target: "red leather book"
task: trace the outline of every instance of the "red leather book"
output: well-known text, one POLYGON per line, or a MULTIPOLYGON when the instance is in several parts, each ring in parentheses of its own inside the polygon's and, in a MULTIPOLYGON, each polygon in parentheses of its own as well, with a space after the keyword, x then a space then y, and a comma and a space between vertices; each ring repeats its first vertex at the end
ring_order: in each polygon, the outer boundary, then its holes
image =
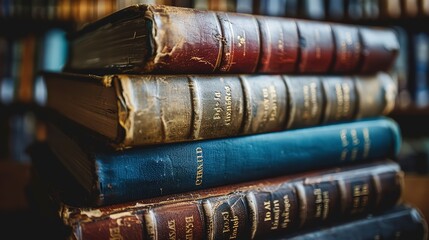
POLYGON ((397 56, 399 49, 398 40, 392 29, 368 27, 325 22, 217 11, 211 11, 160 5, 149 5, 141 4, 125 8, 85 26, 71 36, 70 58, 65 69, 68 71, 104 74, 105 73, 273 73, 369 73, 388 70, 397 56))
POLYGON ((391 208, 401 202, 403 182, 403 175, 397 163, 387 160, 372 163, 336 168, 318 170, 280 177, 197 191, 96 208, 73 207, 69 205, 63 204, 59 214, 66 225, 71 227, 73 237, 79 239, 105 239, 111 237, 141 239, 259 239, 280 234, 292 233, 313 226, 323 226, 327 224, 383 211, 391 208))

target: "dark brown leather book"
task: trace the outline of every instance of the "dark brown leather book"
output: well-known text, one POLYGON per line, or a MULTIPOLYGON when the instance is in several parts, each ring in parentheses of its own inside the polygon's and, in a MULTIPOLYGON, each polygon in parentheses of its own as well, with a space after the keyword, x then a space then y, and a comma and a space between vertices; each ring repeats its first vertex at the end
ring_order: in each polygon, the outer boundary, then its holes
POLYGON ((379 28, 286 18, 219 11, 211 11, 160 5, 148 5, 143 4, 131 6, 85 26, 70 37, 70 57, 64 71, 102 74, 113 73, 182 73, 186 74, 205 73, 324 73, 374 73, 378 71, 387 71, 398 54, 399 44, 393 30, 386 28, 379 28))
POLYGON ((59 212, 65 224, 72 228, 73 237, 78 239, 118 237, 133 237, 137 239, 163 239, 168 238, 185 239, 261 239, 279 234, 292 233, 313 226, 323 226, 329 223, 338 222, 379 212, 389 209, 401 202, 403 182, 403 175, 397 163, 387 160, 366 164, 354 165, 340 168, 320 169, 315 171, 239 184, 180 194, 97 208, 81 208, 63 204, 59 212))
POLYGON ((426 240, 428 239, 428 225, 421 210, 416 207, 405 204, 403 204, 389 210, 378 214, 371 215, 367 217, 355 219, 349 221, 341 222, 327 226, 317 227, 292 234, 288 234, 270 239, 273 240, 308 240, 321 239, 326 240, 349 239, 403 239, 426 240))
POLYGON ((394 106, 396 95, 395 83, 391 77, 384 73, 363 76, 281 75, 108 75, 104 76, 69 74, 45 74, 48 95, 47 106, 57 111, 72 120, 100 134, 119 146, 125 147, 163 143, 228 137, 270 132, 314 126, 329 123, 371 117, 388 114, 394 106))

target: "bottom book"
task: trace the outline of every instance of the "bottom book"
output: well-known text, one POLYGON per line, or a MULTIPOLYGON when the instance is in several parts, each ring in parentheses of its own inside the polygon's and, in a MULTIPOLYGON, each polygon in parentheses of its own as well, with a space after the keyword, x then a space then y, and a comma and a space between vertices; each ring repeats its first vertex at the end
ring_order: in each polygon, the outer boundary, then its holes
POLYGON ((424 217, 418 209, 414 207, 406 205, 400 205, 393 209, 376 215, 369 215, 368 217, 341 223, 336 225, 326 226, 322 228, 311 229, 304 232, 299 232, 292 235, 287 235, 282 237, 274 238, 276 240, 281 240, 285 239, 292 240, 309 240, 318 239, 331 240, 338 239, 371 240, 377 239, 414 240, 426 240, 428 236, 428 227, 424 217))
MULTIPOLYGON (((58 212, 61 220, 70 230, 71 237, 77 239, 105 239, 109 238, 120 239, 265 239, 269 236, 289 234, 314 226, 321 226, 334 222, 357 218, 390 209, 402 202, 403 174, 396 162, 385 160, 376 162, 303 172, 302 173, 207 189, 99 207, 87 208, 83 205, 75 206, 60 198, 75 190, 69 185, 63 189, 63 195, 59 194, 59 207, 58 212)), ((61 171, 45 168, 52 165, 47 162, 52 156, 45 152, 34 159, 42 177, 49 174, 58 175, 59 179, 69 179, 61 171), (42 164, 37 164, 37 158, 43 158, 42 164)), ((62 182, 51 179, 51 183, 62 182)), ((53 159, 52 163, 60 163, 53 159)))

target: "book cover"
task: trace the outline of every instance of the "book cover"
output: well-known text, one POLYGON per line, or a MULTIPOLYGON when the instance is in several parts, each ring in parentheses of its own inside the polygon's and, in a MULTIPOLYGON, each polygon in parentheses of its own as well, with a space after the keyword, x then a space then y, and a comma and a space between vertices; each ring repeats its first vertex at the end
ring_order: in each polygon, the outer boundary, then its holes
POLYGON ((427 239, 428 233, 428 228, 427 223, 418 208, 407 205, 400 205, 391 210, 363 218, 355 219, 351 221, 340 222, 335 225, 332 225, 304 231, 291 235, 287 235, 273 239, 282 240, 280 239, 297 240, 326 239, 326 240, 341 239, 376 239, 408 239, 423 240, 427 239))
MULTIPOLYGON (((397 56, 399 49, 398 40, 392 29, 324 22, 219 11, 212 11, 161 5, 150 5, 140 4, 124 8, 106 17, 87 25, 70 36, 70 57, 64 71, 92 73, 191 73, 349 73, 360 73, 365 74, 388 70, 397 56), (337 28, 341 29, 340 34, 333 34, 337 28), (337 66, 350 62, 345 66, 337 66), (104 52, 100 49, 110 49, 104 52)), ((315 11, 309 3, 310 11, 315 11)))
POLYGON ((44 76, 48 91, 47 106, 74 121, 102 135, 120 147, 127 147, 239 136, 316 126, 325 124, 386 115, 391 112, 395 104, 397 92, 396 84, 390 75, 381 72, 374 75, 329 76, 321 75, 106 75, 102 76, 66 73, 46 73, 44 76))
POLYGON ((271 177, 330 166, 338 166, 355 162, 360 162, 389 157, 395 157, 401 145, 401 138, 399 129, 395 122, 387 118, 377 118, 281 132, 210 140, 158 145, 116 151, 103 145, 97 147, 96 140, 84 129, 73 127, 71 122, 64 127, 60 123, 48 125, 48 142, 52 151, 86 190, 95 205, 103 205, 182 192, 271 177))

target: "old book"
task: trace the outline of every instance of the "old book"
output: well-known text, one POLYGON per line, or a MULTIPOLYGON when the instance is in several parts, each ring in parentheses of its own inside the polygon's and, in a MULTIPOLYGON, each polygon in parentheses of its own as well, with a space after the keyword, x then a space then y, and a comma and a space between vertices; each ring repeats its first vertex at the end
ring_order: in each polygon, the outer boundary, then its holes
POLYGON ((95 208, 77 207, 60 201, 59 214, 64 223, 71 228, 73 237, 77 239, 103 239, 111 237, 141 239, 166 239, 173 236, 177 239, 266 239, 268 237, 289 234, 311 227, 320 227, 332 223, 365 216, 370 213, 378 213, 392 208, 402 202, 403 175, 397 163, 386 160, 367 164, 362 164, 338 168, 321 169, 277 178, 269 178, 251 182, 171 195, 164 197, 142 200, 95 208))
POLYGON ((387 114, 393 109, 396 97, 396 85, 390 76, 384 73, 362 76, 333 76, 245 75, 109 75, 103 76, 68 74, 45 74, 48 95, 47 106, 80 124, 102 135, 119 146, 124 147, 238 136, 315 126, 323 124, 383 115, 387 114))
POLYGON ((399 46, 397 38, 390 28, 374 28, 362 26, 283 18, 217 11, 208 11, 159 5, 142 5, 131 6, 85 26, 70 37, 70 57, 64 71, 104 74, 109 73, 241 73, 370 73, 388 70, 398 54, 399 46))
POLYGON ((52 151, 84 188, 92 205, 103 205, 213 187, 281 175, 329 166, 337 166, 346 164, 396 156, 402 143, 399 129, 395 122, 387 118, 377 118, 302 129, 239 137, 171 144, 164 144, 139 148, 134 148, 118 151, 108 148, 82 128, 74 127, 71 122, 67 124, 65 120, 49 125, 47 140, 52 151))
POLYGON ((316 229, 309 230, 292 235, 288 235, 276 238, 278 240, 282 239, 295 240, 303 240, 322 239, 326 240, 343 239, 351 239, 351 235, 353 239, 369 240, 372 239, 403 239, 426 240, 428 236, 428 225, 419 209, 415 207, 407 205, 400 205, 388 211, 366 217, 367 218, 361 218, 316 229))
POLYGON ((414 70, 411 73, 410 78, 412 79, 409 86, 412 92, 414 104, 417 108, 424 108, 429 106, 429 80, 428 82, 429 74, 429 34, 423 32, 414 34, 412 37, 413 45, 412 53, 413 61, 413 66, 414 70))

